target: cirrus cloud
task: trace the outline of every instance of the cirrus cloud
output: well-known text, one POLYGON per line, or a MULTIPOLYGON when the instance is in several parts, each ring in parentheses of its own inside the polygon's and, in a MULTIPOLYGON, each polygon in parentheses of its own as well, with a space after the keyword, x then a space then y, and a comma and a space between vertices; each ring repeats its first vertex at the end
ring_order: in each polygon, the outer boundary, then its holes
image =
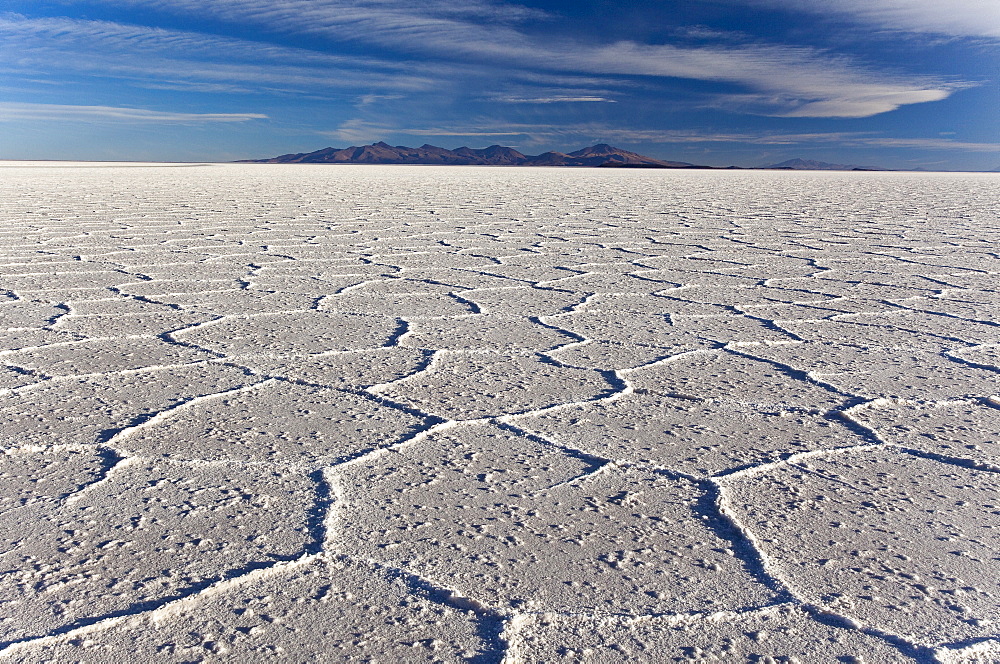
POLYGON ((30 120, 39 121, 111 122, 177 124, 223 123, 242 122, 268 119, 268 115, 253 113, 189 113, 167 112, 136 108, 122 107, 65 105, 29 103, 0 102, 0 121, 30 120))
MULTIPOLYGON (((515 70, 685 79, 723 83, 774 101, 746 107, 746 112, 789 117, 865 117, 894 110, 901 106, 943 100, 962 85, 952 82, 876 72, 849 59, 833 56, 814 48, 763 44, 682 46, 621 41, 602 44, 535 36, 515 26, 516 21, 476 20, 500 11, 504 5, 479 0, 463 5, 443 0, 417 5, 399 0, 217 0, 209 4, 199 0, 100 0, 108 4, 138 7, 253 26, 272 32, 305 35, 340 42, 364 42, 391 51, 457 63, 506 67, 515 70)), ((518 19, 532 18, 530 12, 516 13, 518 19)), ((747 0, 765 2, 784 0, 747 0)))

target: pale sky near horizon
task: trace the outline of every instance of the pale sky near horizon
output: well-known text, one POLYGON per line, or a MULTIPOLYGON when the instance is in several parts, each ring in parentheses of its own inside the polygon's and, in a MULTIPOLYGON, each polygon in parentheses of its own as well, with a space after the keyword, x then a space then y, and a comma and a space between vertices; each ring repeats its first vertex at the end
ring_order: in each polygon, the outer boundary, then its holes
POLYGON ((757 166, 797 157, 876 167, 975 170, 1000 169, 1000 0, 640 0, 624 3, 601 0, 528 0, 517 4, 495 0, 181 0, 0 0, 0 159, 225 161, 384 141, 394 144, 484 147, 498 142, 532 154, 605 142, 656 157, 719 166, 757 166))

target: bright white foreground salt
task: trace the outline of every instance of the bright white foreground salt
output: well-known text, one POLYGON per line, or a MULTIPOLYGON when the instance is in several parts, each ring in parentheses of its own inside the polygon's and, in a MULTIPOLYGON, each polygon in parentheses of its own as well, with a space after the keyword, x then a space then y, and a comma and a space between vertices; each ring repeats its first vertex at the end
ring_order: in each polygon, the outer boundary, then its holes
POLYGON ((1000 283, 1000 177, 985 175, 686 172, 405 167, 214 166, 170 167, 5 164, 0 169, 0 428, 5 452, 0 459, 0 656, 22 662, 434 662, 1000 662, 1000 283))

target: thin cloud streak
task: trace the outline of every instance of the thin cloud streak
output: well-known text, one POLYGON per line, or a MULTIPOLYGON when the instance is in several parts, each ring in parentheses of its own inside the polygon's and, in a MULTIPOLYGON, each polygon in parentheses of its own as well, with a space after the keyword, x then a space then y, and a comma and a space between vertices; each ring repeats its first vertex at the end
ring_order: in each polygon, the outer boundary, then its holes
POLYGON ((31 19, 9 14, 0 16, 0 60, 9 63, 2 69, 9 72, 52 71, 82 72, 114 76, 152 79, 144 85, 167 85, 195 90, 212 91, 211 86, 219 86, 217 92, 307 92, 335 88, 403 90, 420 90, 435 87, 437 79, 433 67, 364 58, 345 57, 237 39, 109 22, 65 19, 31 19), (236 84, 235 89, 226 90, 226 84, 236 84))
POLYGON ((421 11, 401 2, 349 0, 219 0, 209 4, 193 0, 104 0, 111 4, 148 7, 186 15, 202 15, 237 23, 252 23, 274 31, 377 44, 394 50, 490 64, 505 63, 516 68, 594 74, 660 77, 725 82, 771 94, 777 105, 746 112, 789 117, 865 117, 894 110, 902 106, 946 99, 957 86, 939 81, 883 75, 810 48, 765 45, 684 47, 620 42, 599 46, 567 41, 543 43, 508 25, 480 25, 443 9, 440 1, 421 11))
POLYGON ((504 103, 547 104, 560 103, 617 103, 614 99, 598 96, 556 96, 532 97, 506 96, 495 96, 487 98, 490 101, 504 103))
POLYGON ((807 13, 831 15, 849 22, 870 25, 884 30, 938 34, 957 37, 1000 38, 1000 4, 995 0, 824 0, 820 2, 816 0, 731 0, 745 4, 775 8, 807 13))
POLYGON ((135 108, 100 106, 84 106, 26 103, 0 102, 0 122, 23 120, 63 121, 93 123, 111 122, 175 124, 228 123, 268 119, 268 115, 253 113, 186 113, 166 112, 135 108))

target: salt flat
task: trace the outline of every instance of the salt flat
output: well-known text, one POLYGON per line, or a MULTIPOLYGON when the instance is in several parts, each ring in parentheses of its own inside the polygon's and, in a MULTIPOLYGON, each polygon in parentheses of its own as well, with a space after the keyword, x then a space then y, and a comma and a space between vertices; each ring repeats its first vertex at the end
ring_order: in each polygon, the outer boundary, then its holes
POLYGON ((0 427, 4 452, 0 460, 0 657, 16 662, 438 662, 1000 662, 1000 175, 956 174, 704 172, 435 167, 168 165, 0 164, 0 427))

